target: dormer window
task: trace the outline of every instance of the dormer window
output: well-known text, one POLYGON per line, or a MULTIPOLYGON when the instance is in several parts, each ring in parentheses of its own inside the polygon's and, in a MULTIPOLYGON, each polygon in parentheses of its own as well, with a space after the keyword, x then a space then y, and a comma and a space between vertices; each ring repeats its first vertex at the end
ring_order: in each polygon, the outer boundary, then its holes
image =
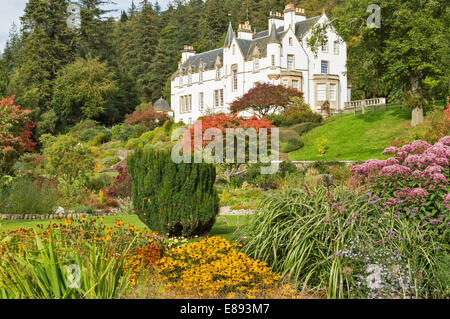
POLYGON ((291 36, 289 39, 289 46, 293 46, 293 39, 291 36))
POLYGON ((220 80, 221 78, 221 69, 220 67, 216 67, 216 80, 220 80))
POLYGON ((233 45, 232 48, 232 54, 235 55, 236 53, 236 45, 233 45))

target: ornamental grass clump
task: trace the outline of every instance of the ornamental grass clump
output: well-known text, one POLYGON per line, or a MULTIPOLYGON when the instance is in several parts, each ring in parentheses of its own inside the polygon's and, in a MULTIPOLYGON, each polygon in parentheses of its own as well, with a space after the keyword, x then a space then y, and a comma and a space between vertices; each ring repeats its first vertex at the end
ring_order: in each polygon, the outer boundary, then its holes
POLYGON ((250 219, 249 223, 241 228, 239 232, 239 237, 244 246, 242 250, 249 256, 267 262, 272 268, 304 288, 328 287, 328 297, 344 297, 345 293, 344 288, 340 283, 344 280, 340 260, 331 258, 334 254, 343 249, 345 244, 357 233, 367 237, 372 231, 368 230, 366 226, 369 217, 375 218, 377 211, 375 207, 368 204, 365 197, 355 191, 350 191, 343 187, 333 188, 319 187, 310 189, 305 184, 302 189, 283 190, 264 200, 261 204, 256 214, 250 219))
MULTIPOLYGON (((265 262, 250 258, 237 250, 238 244, 231 244, 226 240, 220 237, 212 237, 169 250, 158 263, 157 268, 167 287, 189 295, 193 297, 207 298, 222 297, 230 298, 239 297, 253 298, 257 297, 269 297, 275 290, 281 277, 270 269, 265 262)), ((293 290, 285 289, 285 292, 289 290, 292 298, 293 290)))
POLYGON ((173 162, 170 151, 159 151, 151 150, 145 151, 137 150, 128 158, 128 164, 133 186, 132 191, 134 206, 140 219, 152 230, 168 234, 172 237, 176 236, 191 237, 208 233, 214 224, 219 210, 219 198, 214 185, 216 177, 216 170, 213 164, 199 163, 185 163, 177 164, 173 162))
POLYGON ((311 189, 304 185, 302 189, 293 189, 280 192, 262 202, 257 212, 244 227, 239 229, 239 237, 243 245, 242 251, 250 257, 267 262, 273 269, 302 288, 326 288, 328 298, 370 298, 374 297, 397 298, 407 298, 444 297, 447 282, 440 281, 436 274, 436 267, 448 251, 448 247, 433 229, 427 228, 426 220, 412 220, 399 217, 393 207, 383 205, 381 201, 369 198, 365 194, 342 187, 319 187, 311 189), (392 266, 399 271, 400 277, 378 276, 380 285, 372 285, 363 282, 362 275, 365 279, 374 273, 371 269, 393 270, 392 266), (355 242, 361 243, 361 249, 354 248, 355 242), (393 256, 398 259, 391 260, 386 257, 393 256), (418 277, 414 271, 423 277, 418 277))

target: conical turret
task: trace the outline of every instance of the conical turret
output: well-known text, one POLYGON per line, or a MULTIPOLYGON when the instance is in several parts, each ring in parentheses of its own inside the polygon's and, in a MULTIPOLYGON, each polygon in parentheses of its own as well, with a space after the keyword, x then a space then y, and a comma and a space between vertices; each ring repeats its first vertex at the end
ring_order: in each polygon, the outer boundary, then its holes
POLYGON ((233 28, 231 22, 230 22, 227 33, 224 45, 224 47, 230 47, 233 40, 235 36, 233 28))

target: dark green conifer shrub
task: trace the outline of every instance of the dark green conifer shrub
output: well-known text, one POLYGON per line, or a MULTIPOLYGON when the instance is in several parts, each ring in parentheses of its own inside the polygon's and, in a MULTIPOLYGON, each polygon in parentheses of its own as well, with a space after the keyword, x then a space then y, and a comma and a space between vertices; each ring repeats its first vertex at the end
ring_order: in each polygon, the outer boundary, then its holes
POLYGON ((133 185, 132 190, 133 204, 140 218, 151 230, 167 233, 171 236, 179 236, 190 237, 208 233, 214 224, 219 210, 219 198, 214 185, 216 177, 215 165, 203 163, 199 164, 173 163, 170 151, 159 151, 138 149, 128 158, 128 165, 133 185))

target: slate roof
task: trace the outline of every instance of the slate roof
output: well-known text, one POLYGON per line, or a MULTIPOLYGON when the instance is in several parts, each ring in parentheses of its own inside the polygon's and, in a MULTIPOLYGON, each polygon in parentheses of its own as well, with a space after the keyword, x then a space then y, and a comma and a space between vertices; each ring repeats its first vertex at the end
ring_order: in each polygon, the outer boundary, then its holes
POLYGON ((231 22, 230 21, 229 25, 225 41, 224 45, 225 47, 229 47, 231 44, 235 35, 232 26, 231 22))
MULTIPOLYGON (((268 30, 257 32, 253 40, 240 39, 236 39, 246 59, 248 59, 257 46, 261 56, 267 56, 267 44, 275 41, 279 41, 288 31, 284 31, 284 27, 280 27, 270 35, 268 30)), ((223 48, 217 49, 197 54, 189 58, 182 66, 184 73, 188 68, 190 64, 192 68, 192 72, 197 72, 202 61, 204 70, 213 69, 218 55, 223 62, 223 48)), ((297 23, 295 25, 295 35, 300 39, 310 30, 315 23, 319 20, 320 16, 316 16, 297 23)), ((230 46, 235 35, 230 22, 224 46, 230 46)))
POLYGON ((153 108, 158 111, 171 111, 169 103, 164 99, 162 97, 154 103, 153 108))
POLYGON ((320 16, 315 16, 317 17, 310 18, 300 22, 296 23, 295 28, 295 33, 298 38, 304 37, 303 36, 304 34, 310 30, 315 23, 319 20, 320 16))
POLYGON ((200 64, 201 62, 203 65, 203 69, 205 70, 214 68, 215 62, 217 58, 218 55, 222 61, 223 59, 223 50, 224 49, 220 48, 214 50, 203 52, 190 57, 183 65, 183 68, 185 72, 189 66, 190 64, 192 68, 192 72, 196 72, 199 70, 200 64))

